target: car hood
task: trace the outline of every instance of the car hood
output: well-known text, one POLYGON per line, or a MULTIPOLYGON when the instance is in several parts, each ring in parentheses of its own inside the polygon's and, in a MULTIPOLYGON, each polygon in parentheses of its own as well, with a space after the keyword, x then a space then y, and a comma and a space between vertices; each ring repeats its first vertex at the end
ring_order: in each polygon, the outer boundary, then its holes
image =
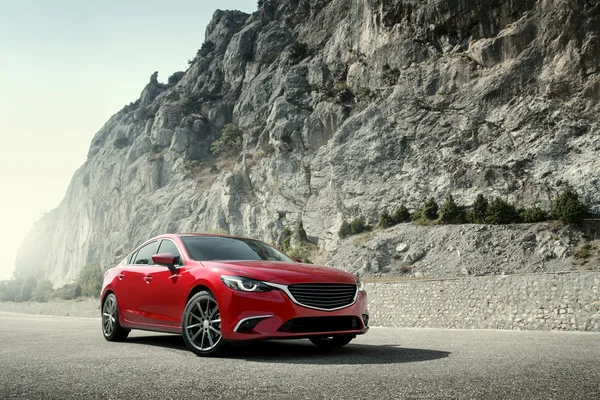
POLYGON ((352 274, 333 268, 317 266, 310 264, 263 261, 203 261, 202 263, 207 267, 217 268, 228 271, 233 275, 243 276, 268 282, 283 284, 306 283, 343 283, 356 284, 357 278, 352 274))

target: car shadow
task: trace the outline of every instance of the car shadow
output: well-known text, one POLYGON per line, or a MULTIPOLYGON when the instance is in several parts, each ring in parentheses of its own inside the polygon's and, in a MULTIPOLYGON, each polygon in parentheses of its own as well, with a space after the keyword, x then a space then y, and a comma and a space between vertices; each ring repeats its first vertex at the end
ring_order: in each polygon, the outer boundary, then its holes
MULTIPOLYGON (((410 348, 405 348, 398 345, 383 344, 379 345, 370 345, 359 343, 352 343, 340 349, 325 350, 315 346, 307 340, 272 340, 268 341, 236 342, 230 344, 219 357, 230 359, 241 359, 254 362, 306 364, 324 364, 337 365, 360 364, 393 364, 413 362, 429 361, 448 357, 451 353, 446 351, 410 348)), ((131 337, 125 342, 167 348, 184 351, 188 351, 182 337, 178 335, 163 335, 159 336, 151 336, 131 337)))

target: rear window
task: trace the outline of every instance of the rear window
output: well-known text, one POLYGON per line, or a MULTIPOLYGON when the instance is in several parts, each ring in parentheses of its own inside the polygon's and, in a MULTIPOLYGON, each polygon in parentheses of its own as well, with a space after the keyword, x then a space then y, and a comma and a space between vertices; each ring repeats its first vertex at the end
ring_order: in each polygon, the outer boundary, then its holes
POLYGON ((189 236, 181 238, 188 252, 193 259, 198 261, 229 260, 233 261, 248 260, 258 260, 273 261, 292 262, 294 261, 273 247, 257 240, 242 238, 237 238, 201 236, 189 236))

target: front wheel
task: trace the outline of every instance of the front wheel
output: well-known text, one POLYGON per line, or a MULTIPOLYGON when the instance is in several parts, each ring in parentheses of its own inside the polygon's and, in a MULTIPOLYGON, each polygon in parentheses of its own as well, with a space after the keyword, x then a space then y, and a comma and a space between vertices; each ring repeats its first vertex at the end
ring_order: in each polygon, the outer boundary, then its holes
POLYGON ((206 291, 202 291, 193 296, 188 302, 184 310, 182 321, 182 332, 184 340, 188 348, 198 356, 211 356, 217 354, 223 349, 224 343, 221 331, 221 316, 217 302, 213 295, 206 291))
POLYGON ((314 337, 308 338, 312 343, 321 348, 327 349, 340 348, 346 345, 351 342, 355 337, 351 335, 341 335, 343 336, 319 337, 314 337))
POLYGON ((102 306, 102 329, 104 338, 109 341, 124 341, 127 337, 130 331, 130 330, 122 327, 119 322, 118 308, 116 296, 111 292, 105 299, 102 306))

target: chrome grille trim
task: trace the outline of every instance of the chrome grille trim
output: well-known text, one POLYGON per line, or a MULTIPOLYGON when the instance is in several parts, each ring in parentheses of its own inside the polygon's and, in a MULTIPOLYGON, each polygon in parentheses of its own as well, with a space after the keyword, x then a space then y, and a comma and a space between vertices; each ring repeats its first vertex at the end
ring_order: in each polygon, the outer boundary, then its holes
MULTIPOLYGON (((300 301, 293 295, 289 289, 288 285, 278 284, 273 283, 269 282, 263 282, 267 285, 278 289, 284 292, 294 303, 303 307, 323 311, 334 311, 349 307, 355 304, 358 297, 358 285, 348 284, 329 284, 334 286, 341 285, 355 286, 354 297, 350 303, 332 308, 326 308, 313 306, 305 304, 300 301)), ((319 293, 319 286, 325 287, 328 284, 320 284, 316 283, 314 284, 293 284, 296 285, 315 285, 313 293, 319 293)), ((331 299, 325 299, 322 301, 328 301, 331 299)), ((301 295, 297 293, 298 297, 301 295)), ((293 290, 301 289, 297 288, 293 290)))

